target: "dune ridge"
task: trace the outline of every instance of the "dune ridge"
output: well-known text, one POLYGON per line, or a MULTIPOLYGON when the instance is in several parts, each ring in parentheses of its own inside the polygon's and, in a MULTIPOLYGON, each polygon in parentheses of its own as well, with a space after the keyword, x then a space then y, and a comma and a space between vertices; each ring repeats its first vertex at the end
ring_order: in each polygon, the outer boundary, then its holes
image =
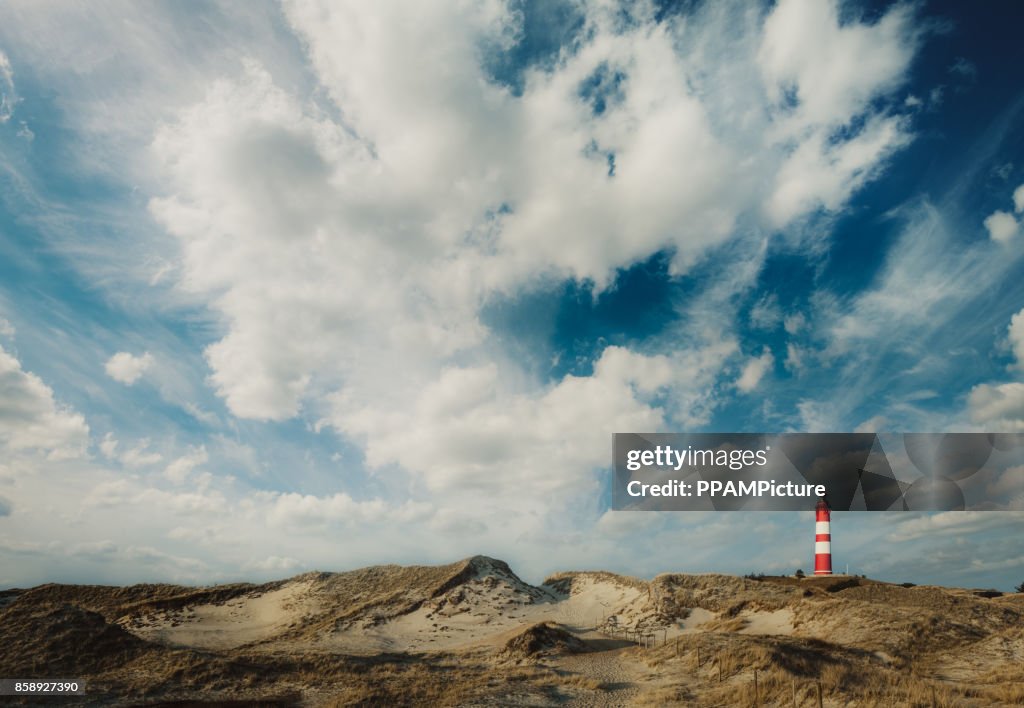
POLYGON ((239 583, 201 588, 160 584, 115 587, 53 584, 4 592, 0 610, 0 676, 74 676, 87 679, 91 694, 81 705, 135 705, 141 702, 249 700, 272 705, 352 705, 382 703, 397 705, 559 705, 726 704, 751 698, 753 671, 758 671, 758 701, 785 700, 823 688, 825 705, 886 704, 1011 705, 1024 699, 1024 595, 939 587, 905 587, 858 577, 797 578, 664 573, 649 581, 596 570, 556 573, 535 586, 524 581, 502 560, 477 556, 441 566, 375 566, 339 573, 313 572, 262 584, 239 583))

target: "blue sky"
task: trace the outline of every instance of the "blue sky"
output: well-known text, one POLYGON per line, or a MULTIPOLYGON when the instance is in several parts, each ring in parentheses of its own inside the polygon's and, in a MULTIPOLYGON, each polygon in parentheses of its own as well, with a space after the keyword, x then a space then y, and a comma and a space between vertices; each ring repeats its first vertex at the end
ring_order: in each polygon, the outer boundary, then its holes
MULTIPOLYGON (((1024 431, 1024 89, 1019 7, 1008 1, 969 11, 960 3, 700 3, 444 2, 388 7, 297 1, 281 3, 112 3, 82 6, 10 1, 0 12, 0 586, 46 582, 222 581, 386 562, 435 563, 479 553, 502 557, 532 581, 553 570, 589 567, 646 575, 663 571, 788 572, 811 565, 810 517, 802 514, 632 514, 607 510, 611 433, 629 431, 1024 431)), ((1008 588, 1024 580, 1024 516, 1010 511, 975 514, 836 514, 835 564, 884 579, 1008 588)))

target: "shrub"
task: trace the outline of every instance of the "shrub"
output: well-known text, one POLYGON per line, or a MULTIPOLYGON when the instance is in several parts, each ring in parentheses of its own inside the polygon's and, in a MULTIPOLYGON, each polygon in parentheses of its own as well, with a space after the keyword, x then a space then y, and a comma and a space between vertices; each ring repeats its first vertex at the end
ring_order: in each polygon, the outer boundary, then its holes
POLYGON ((794 575, 798 578, 804 578, 805 574, 803 570, 801 569, 797 569, 794 575))

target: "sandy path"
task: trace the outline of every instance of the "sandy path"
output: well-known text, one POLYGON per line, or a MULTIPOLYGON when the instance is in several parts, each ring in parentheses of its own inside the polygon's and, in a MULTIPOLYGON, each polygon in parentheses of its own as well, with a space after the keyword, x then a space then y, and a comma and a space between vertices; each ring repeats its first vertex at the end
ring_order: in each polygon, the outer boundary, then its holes
POLYGON ((643 663, 637 653, 639 649, 632 643, 606 637, 596 632, 588 632, 581 636, 595 651, 558 657, 552 662, 552 667, 601 682, 602 690, 578 695, 564 704, 578 708, 605 706, 629 706, 634 704, 642 689, 661 681, 661 676, 643 663))
POLYGON ((568 657, 558 662, 558 668, 603 682, 603 689, 598 693, 578 696, 565 704, 573 707, 599 706, 631 706, 639 693, 639 682, 641 678, 634 658, 623 654, 630 651, 629 647, 568 657))

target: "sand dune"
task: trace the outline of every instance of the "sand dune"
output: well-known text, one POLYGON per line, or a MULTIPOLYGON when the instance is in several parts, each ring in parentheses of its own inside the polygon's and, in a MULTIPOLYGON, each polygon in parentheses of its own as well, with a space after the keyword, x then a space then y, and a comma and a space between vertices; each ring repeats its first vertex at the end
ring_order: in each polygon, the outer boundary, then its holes
POLYGON ((733 576, 664 574, 648 581, 601 572, 560 573, 535 586, 523 581, 504 562, 480 556, 449 565, 432 567, 377 566, 344 573, 312 573, 261 585, 240 584, 205 588, 159 585, 114 588, 52 585, 4 593, 0 621, 5 640, 0 646, 0 676, 80 673, 96 691, 84 704, 130 705, 140 701, 254 699, 304 705, 540 705, 729 704, 752 700, 753 671, 759 671, 758 699, 791 705, 793 693, 807 695, 821 683, 826 705, 932 704, 967 705, 1009 705, 1024 699, 1024 596, 934 587, 903 587, 857 578, 738 578, 733 576))

